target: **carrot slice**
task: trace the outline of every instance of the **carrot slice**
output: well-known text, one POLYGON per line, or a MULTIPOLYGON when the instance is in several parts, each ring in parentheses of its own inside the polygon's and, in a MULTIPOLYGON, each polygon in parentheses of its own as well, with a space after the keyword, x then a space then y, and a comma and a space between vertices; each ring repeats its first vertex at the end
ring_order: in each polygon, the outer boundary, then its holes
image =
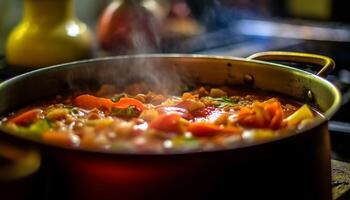
POLYGON ((198 122, 196 123, 192 123, 189 125, 187 130, 191 132, 194 135, 198 137, 201 137, 212 136, 220 132, 221 130, 221 128, 220 127, 216 125, 203 122, 198 122))
POLYGON ((76 97, 73 101, 75 105, 81 108, 88 109, 99 108, 99 109, 103 108, 109 110, 111 109, 114 103, 114 102, 109 99, 105 98, 101 98, 86 94, 76 97))
POLYGON ((145 107, 142 102, 132 98, 121 98, 118 102, 114 103, 112 100, 105 98, 96 97, 91 95, 86 94, 76 97, 73 102, 77 106, 86 109, 91 109, 95 108, 102 109, 106 109, 110 111, 113 107, 121 109, 127 108, 130 106, 134 106, 140 111, 146 110, 145 109, 145 107))
POLYGON ((135 106, 138 110, 142 112, 142 111, 146 109, 145 108, 144 104, 141 101, 137 100, 138 99, 123 97, 125 98, 121 98, 118 102, 114 103, 113 107, 120 108, 128 108, 130 106, 135 106))
POLYGON ((283 116, 283 111, 280 103, 278 101, 270 102, 255 102, 251 108, 245 107, 241 109, 238 115, 237 119, 238 123, 244 126, 252 127, 257 128, 266 128, 277 129, 281 127, 282 126, 283 116))
POLYGON ((14 123, 17 125, 28 125, 33 122, 37 119, 39 118, 40 114, 44 113, 43 112, 43 110, 36 108, 37 109, 32 109, 21 114, 9 120, 9 122, 14 123))

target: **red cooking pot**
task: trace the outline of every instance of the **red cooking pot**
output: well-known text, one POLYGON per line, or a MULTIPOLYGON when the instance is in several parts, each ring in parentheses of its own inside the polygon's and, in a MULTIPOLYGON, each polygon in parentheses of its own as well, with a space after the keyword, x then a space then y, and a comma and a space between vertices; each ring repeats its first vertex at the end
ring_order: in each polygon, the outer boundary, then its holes
POLYGON ((108 152, 62 147, 36 141, 10 134, 4 130, 0 133, 2 142, 35 148, 40 152, 42 160, 39 174, 41 178, 43 198, 48 199, 255 199, 331 199, 331 176, 329 135, 327 126, 328 120, 340 106, 340 94, 333 85, 323 78, 334 66, 334 62, 329 58, 312 54, 280 52, 269 52, 254 55, 245 59, 241 58, 194 55, 143 55, 102 58, 65 64, 38 70, 13 78, 0 84, 0 113, 4 115, 17 108, 54 95, 72 91, 90 89, 106 83, 123 87, 134 81, 147 79, 170 88, 179 84, 194 83, 201 85, 233 85, 280 93, 293 99, 314 105, 325 118, 318 118, 309 126, 301 131, 268 140, 242 144, 230 149, 198 152, 159 154, 108 152), (304 63, 320 66, 321 69, 317 75, 284 65, 267 62, 271 60, 304 63))

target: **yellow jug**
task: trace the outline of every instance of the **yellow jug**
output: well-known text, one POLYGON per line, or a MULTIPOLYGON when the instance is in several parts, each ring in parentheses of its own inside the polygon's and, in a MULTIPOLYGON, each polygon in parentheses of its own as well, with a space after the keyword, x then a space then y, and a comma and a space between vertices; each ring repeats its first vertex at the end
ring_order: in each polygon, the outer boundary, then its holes
POLYGON ((12 66, 16 66, 27 69, 31 69, 86 58, 91 56, 92 48, 92 35, 87 25, 77 19, 74 13, 73 0, 24 0, 24 14, 21 21, 12 31, 7 39, 6 48, 6 62, 12 66))

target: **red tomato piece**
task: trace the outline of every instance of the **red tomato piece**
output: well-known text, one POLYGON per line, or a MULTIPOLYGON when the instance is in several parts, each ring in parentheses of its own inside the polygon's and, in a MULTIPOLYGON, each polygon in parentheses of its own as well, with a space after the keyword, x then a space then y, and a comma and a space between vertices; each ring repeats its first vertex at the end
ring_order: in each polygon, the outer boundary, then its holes
POLYGON ((153 120, 150 124, 150 128, 153 128, 161 131, 168 132, 181 132, 180 121, 181 116, 178 114, 172 113, 174 114, 164 114, 160 115, 153 120))
POLYGON ((44 113, 43 112, 43 110, 39 109, 35 108, 37 109, 32 109, 21 114, 9 120, 9 122, 14 123, 17 125, 27 125, 33 122, 37 119, 39 118, 40 114, 44 113))
POLYGON ((215 109, 215 107, 209 106, 211 107, 207 107, 196 110, 191 112, 193 116, 193 117, 204 118, 212 114, 212 113, 215 109))
POLYGON ((181 116, 183 118, 188 120, 193 118, 193 117, 189 111, 183 108, 168 106, 163 106, 158 108, 157 107, 157 111, 161 114, 177 114, 181 116))

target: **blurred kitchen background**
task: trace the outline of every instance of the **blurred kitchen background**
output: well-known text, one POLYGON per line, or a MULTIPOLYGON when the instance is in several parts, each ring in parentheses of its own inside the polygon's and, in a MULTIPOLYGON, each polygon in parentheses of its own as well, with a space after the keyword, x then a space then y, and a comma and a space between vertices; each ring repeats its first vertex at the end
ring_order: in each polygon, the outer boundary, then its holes
MULTIPOLYGON (((74 14, 92 30, 92 53, 84 57, 76 57, 69 60, 78 60, 83 58, 136 53, 197 53, 223 55, 244 57, 257 52, 272 50, 298 51, 321 54, 332 57, 338 65, 337 69, 330 78, 342 89, 343 83, 350 84, 350 73, 347 67, 350 63, 350 18, 346 1, 334 0, 123 0, 4 0, 0 0, 0 69, 11 64, 4 64, 6 61, 5 44, 11 30, 20 22, 23 15, 23 4, 37 2, 71 2, 74 6, 74 14), (107 6, 115 13, 119 13, 122 17, 115 17, 117 22, 113 22, 106 11, 107 6), (124 14, 120 14, 124 10, 131 14, 126 22, 121 22, 124 14), (121 4, 130 4, 129 8, 115 9, 121 4), (116 29, 120 31, 129 30, 118 35, 112 32, 116 29), (139 34, 133 33, 128 29, 136 29, 139 34), (125 37, 128 35, 136 35, 132 39, 125 37), (101 20, 103 15, 107 19, 101 20)), ((51 12, 43 12, 38 18, 46 18, 51 12)), ((0 70, 1 79, 6 78, 7 74, 0 70)), ((28 56, 20 60, 30 60, 36 56, 28 56)), ((52 49, 50 42, 47 42, 46 47, 52 49)), ((34 42, 31 47, 37 46, 34 42)), ((72 33, 76 31, 73 26, 72 33)), ((61 62, 55 60, 55 64, 61 62)))
MULTIPOLYGON (((163 20, 162 29, 169 30, 161 37, 167 37, 157 48, 156 52, 183 52, 187 53, 198 52, 241 56, 245 56, 253 52, 268 50, 283 49, 302 44, 306 51, 313 51, 312 47, 307 46, 316 40, 322 48, 332 48, 334 46, 324 47, 324 42, 335 42, 337 44, 350 41, 349 25, 350 17, 347 13, 346 1, 328 0, 186 0, 137 0, 135 1, 146 6, 153 15, 163 20), (179 20, 166 21, 170 18, 179 20)), ((94 33, 94 56, 104 56, 100 52, 101 46, 96 38, 97 24, 98 20, 103 14, 104 9, 110 4, 112 0, 74 0, 74 10, 77 17, 88 25, 94 33)), ((5 42, 10 30, 21 20, 23 9, 23 1, 29 0, 0 0, 0 54, 4 54, 5 42)), ((329 49, 321 49, 321 53, 333 55, 329 49)), ((337 48, 337 56, 342 61, 344 54, 338 54, 337 48)))

